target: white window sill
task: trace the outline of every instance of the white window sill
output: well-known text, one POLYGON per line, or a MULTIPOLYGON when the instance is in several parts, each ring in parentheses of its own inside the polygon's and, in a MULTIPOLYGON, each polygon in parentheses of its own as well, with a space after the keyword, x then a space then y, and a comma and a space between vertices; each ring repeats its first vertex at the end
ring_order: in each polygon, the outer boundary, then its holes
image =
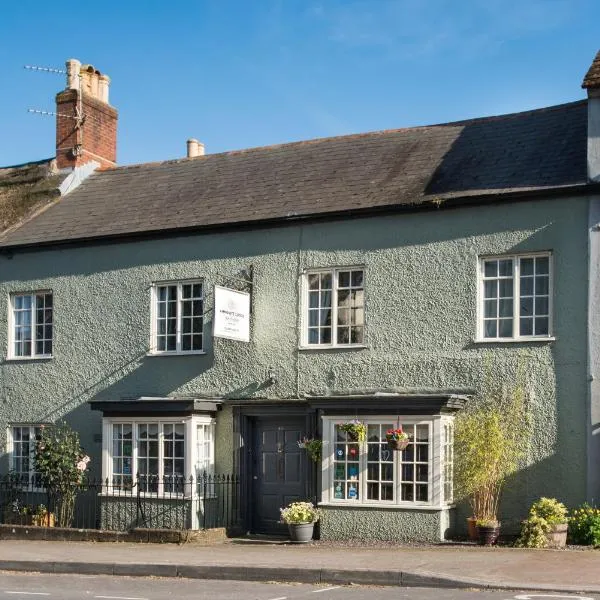
POLYGON ((370 347, 365 344, 350 344, 346 345, 302 345, 297 348, 301 351, 306 351, 341 350, 354 350, 367 349, 370 347))
POLYGON ((454 508, 454 504, 435 505, 427 504, 419 504, 413 503, 409 504, 387 503, 374 503, 376 502, 365 503, 341 501, 335 502, 330 501, 328 502, 319 502, 318 507, 343 508, 371 508, 376 509, 399 510, 429 511, 434 512, 454 508))
POLYGON ((529 337, 507 338, 479 338, 473 339, 474 343, 481 344, 491 344, 498 343, 502 344, 509 343, 538 343, 551 342, 556 341, 556 337, 552 336, 548 336, 544 337, 529 337))
POLYGON ((160 352, 150 351, 146 353, 146 356, 151 357, 181 356, 204 355, 208 353, 202 349, 198 351, 182 351, 176 352, 178 351, 160 352))
POLYGON ((38 356, 7 356, 5 360, 12 362, 18 362, 39 361, 46 361, 53 360, 54 356, 52 355, 42 355, 38 356))

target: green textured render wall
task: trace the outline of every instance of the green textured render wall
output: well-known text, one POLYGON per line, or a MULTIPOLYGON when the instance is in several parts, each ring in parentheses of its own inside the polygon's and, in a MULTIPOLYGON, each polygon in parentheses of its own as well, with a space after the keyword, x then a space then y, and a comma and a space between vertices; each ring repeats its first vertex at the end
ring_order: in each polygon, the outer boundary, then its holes
POLYGON ((383 540, 403 542, 408 542, 416 540, 422 541, 435 542, 443 538, 449 519, 448 514, 450 510, 436 511, 384 509, 378 511, 371 508, 355 508, 341 509, 326 507, 323 511, 322 521, 320 525, 320 539, 329 540, 341 540, 351 538, 370 540, 383 540))
MULTIPOLYGON (((82 433, 82 442, 93 457, 92 474, 99 476, 101 415, 88 409, 88 400, 143 396, 193 395, 232 398, 296 398, 305 394, 354 389, 421 388, 480 388, 489 356, 494 366, 491 374, 499 385, 513 377, 520 353, 526 353, 527 384, 535 414, 536 434, 528 466, 511 485, 502 507, 503 522, 516 525, 532 499, 541 495, 556 496, 570 505, 584 500, 586 481, 586 370, 587 200, 578 198, 529 202, 297 225, 278 228, 18 253, 8 259, 0 256, 0 344, 6 345, 9 292, 53 289, 55 310, 54 359, 3 361, 0 367, 0 444, 5 447, 7 423, 49 421, 66 416, 82 433), (554 342, 475 344, 477 255, 534 251, 553 250, 555 267, 554 342), (210 312, 206 324, 206 355, 148 356, 150 321, 150 285, 155 281, 203 277, 208 291, 207 307, 212 307, 212 285, 223 284, 252 264, 254 271, 252 328, 250 344, 210 338, 210 312), (366 348, 339 350, 299 350, 299 276, 304 268, 365 264, 367 332, 366 348), (270 385, 267 374, 272 366, 278 382, 270 385)), ((228 407, 218 416, 217 471, 232 469, 232 412, 228 407)))

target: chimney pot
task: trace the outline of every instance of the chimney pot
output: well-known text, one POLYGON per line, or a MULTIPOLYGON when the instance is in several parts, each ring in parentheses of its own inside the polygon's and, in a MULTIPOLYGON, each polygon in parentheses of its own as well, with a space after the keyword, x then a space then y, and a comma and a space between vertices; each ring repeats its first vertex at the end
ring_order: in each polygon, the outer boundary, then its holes
POLYGON ((80 78, 81 62, 75 59, 70 59, 66 61, 67 78, 67 82, 66 89, 80 90, 80 78))
POLYGON ((192 138, 187 140, 187 158, 194 158, 199 156, 203 156, 205 153, 205 149, 204 144, 195 139, 192 138))

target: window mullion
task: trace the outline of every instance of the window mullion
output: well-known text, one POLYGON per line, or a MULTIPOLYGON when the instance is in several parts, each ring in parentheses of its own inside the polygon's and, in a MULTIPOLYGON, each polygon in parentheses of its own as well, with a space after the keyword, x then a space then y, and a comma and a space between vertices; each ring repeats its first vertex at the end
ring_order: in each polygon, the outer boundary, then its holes
POLYGON ((514 281, 513 286, 513 338, 518 338, 520 335, 520 257, 514 257, 513 272, 514 281))
POLYGON ((337 343, 337 315, 338 293, 338 271, 334 269, 332 272, 332 311, 331 315, 332 319, 331 326, 331 344, 335 346, 337 343))
POLYGON ((176 351, 180 352, 182 348, 182 295, 182 285, 180 282, 177 286, 176 318, 176 351))

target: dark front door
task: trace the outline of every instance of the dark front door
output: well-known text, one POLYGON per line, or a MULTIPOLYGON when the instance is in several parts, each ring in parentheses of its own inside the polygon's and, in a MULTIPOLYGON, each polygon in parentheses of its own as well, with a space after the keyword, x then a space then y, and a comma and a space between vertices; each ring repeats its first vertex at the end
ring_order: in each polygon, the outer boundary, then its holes
POLYGON ((268 533, 272 534, 285 533, 288 529, 279 522, 280 516, 280 508, 296 500, 306 500, 306 472, 307 468, 305 452, 299 448, 297 443, 301 438, 305 423, 305 417, 270 417, 266 418, 258 417, 254 423, 254 439, 252 457, 252 530, 257 533, 268 533))

